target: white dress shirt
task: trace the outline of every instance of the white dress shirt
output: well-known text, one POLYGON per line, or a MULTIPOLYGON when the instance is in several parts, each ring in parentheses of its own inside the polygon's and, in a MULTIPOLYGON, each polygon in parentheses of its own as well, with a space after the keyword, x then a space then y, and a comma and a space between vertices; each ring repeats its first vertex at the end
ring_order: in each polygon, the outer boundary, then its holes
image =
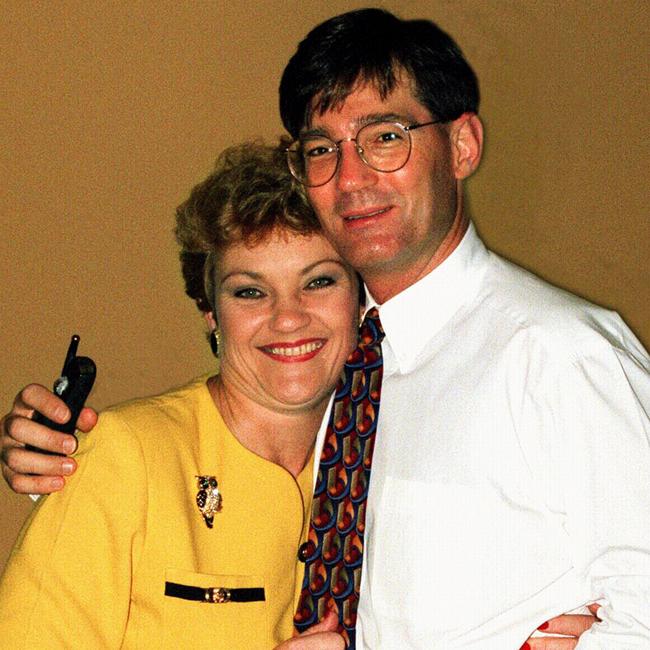
POLYGON ((617 315, 551 286, 486 249, 472 225, 456 250, 434 272, 378 308, 386 336, 383 346, 385 365, 379 420, 367 512, 364 561, 358 628, 358 648, 389 650, 467 648, 486 650, 516 650, 546 619, 600 598, 600 623, 580 639, 578 649, 650 649, 650 361, 645 350, 617 315))

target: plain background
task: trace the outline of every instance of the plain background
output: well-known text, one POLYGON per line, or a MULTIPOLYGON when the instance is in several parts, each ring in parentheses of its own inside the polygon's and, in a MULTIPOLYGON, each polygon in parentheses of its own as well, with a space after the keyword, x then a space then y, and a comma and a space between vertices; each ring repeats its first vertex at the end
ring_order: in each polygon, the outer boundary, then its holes
MULTIPOLYGON (((363 6, 366 2, 302 0, 177 1, 3 1, 0 31, 3 98, 0 251, 3 268, 0 300, 2 332, 0 411, 8 410, 19 387, 32 380, 48 385, 57 376, 71 333, 82 335, 80 352, 95 358, 99 375, 90 403, 99 408, 129 397, 155 393, 214 367, 197 310, 184 295, 172 232, 174 208, 209 171, 218 152, 229 144, 263 135, 269 142, 282 132, 277 107, 277 84, 286 61, 308 29, 331 15, 363 6)), ((650 341, 650 286, 647 261, 650 248, 650 230, 646 219, 648 156, 648 4, 643 0, 446 0, 426 1, 379 2, 403 16, 432 18, 456 38, 479 76, 483 98, 481 112, 487 130, 486 151, 480 170, 467 184, 472 215, 489 246, 552 282, 619 311, 647 346, 650 341)), ((31 505, 27 497, 14 495, 0 485, 0 567, 31 505)))

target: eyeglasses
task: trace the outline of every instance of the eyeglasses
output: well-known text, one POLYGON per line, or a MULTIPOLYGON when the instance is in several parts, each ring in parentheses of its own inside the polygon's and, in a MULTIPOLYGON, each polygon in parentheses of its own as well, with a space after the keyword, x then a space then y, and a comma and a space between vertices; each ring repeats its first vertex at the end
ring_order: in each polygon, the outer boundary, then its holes
POLYGON ((439 123, 443 120, 436 120, 424 123, 418 123, 406 126, 398 122, 381 121, 369 123, 361 127, 354 138, 345 138, 336 142, 325 136, 319 135, 308 135, 295 141, 286 150, 289 169, 294 178, 307 187, 316 187, 324 185, 335 176, 341 157, 341 143, 350 141, 354 142, 357 153, 363 162, 374 170, 388 173, 397 171, 406 165, 412 149, 411 131, 423 127, 439 123))

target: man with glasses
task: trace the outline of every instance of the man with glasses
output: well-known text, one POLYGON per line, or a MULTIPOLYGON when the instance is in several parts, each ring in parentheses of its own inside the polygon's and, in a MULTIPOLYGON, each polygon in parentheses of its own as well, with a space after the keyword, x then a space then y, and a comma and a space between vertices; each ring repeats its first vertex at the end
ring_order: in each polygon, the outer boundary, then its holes
MULTIPOLYGON (((362 275, 369 293, 368 308, 377 308, 383 329, 383 384, 365 520, 365 536, 356 639, 360 648, 469 648, 503 650, 518 648, 534 628, 550 617, 599 599, 601 622, 582 635, 578 648, 650 648, 650 359, 619 317, 551 286, 485 249, 464 208, 462 181, 478 168, 483 140, 477 79, 454 41, 429 21, 402 21, 383 11, 370 9, 343 14, 319 25, 303 40, 285 70, 279 87, 283 123, 295 141, 286 150, 291 173, 303 184, 330 241, 362 275)), ((306 580, 307 594, 316 594, 321 582, 306 580)), ((574 647, 575 640, 555 640, 556 647, 574 647)), ((527 641, 528 648, 543 647, 538 639, 527 641)))
POLYGON ((364 163, 375 170, 388 173, 400 170, 408 161, 412 147, 411 132, 418 128, 439 124, 439 119, 406 126, 398 122, 388 121, 372 121, 360 128, 355 137, 342 139, 336 142, 316 131, 312 133, 306 132, 287 149, 287 156, 289 167, 294 177, 307 187, 319 187, 329 182, 335 175, 341 155, 341 143, 348 141, 354 142, 358 154, 364 163))
MULTIPOLYGON (((294 142, 286 149, 290 170, 305 189, 330 240, 363 277, 369 294, 367 308, 377 308, 384 332, 381 407, 367 504, 356 640, 358 648, 468 648, 494 650, 576 647, 576 639, 527 639, 533 629, 555 615, 599 599, 601 622, 580 637, 578 648, 650 648, 650 450, 650 359, 618 316, 550 286, 485 249, 465 210, 462 182, 478 168, 483 142, 477 79, 455 43, 431 21, 402 21, 385 11, 370 9, 346 13, 324 22, 309 33, 285 69, 280 86, 281 115, 294 142)), ((312 634, 286 643, 287 647, 324 648, 327 642, 312 634)))

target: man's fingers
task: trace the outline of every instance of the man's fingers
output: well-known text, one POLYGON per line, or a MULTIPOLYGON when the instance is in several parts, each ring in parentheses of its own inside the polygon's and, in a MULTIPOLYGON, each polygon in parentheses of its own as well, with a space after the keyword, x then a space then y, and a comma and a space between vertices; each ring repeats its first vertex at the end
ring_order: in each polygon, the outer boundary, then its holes
POLYGON ((565 614, 549 620, 546 625, 539 628, 546 633, 563 634, 578 637, 595 623, 597 619, 593 616, 589 615, 577 615, 565 614))
MULTIPOLYGON (((45 494, 60 490, 65 484, 64 477, 73 473, 77 466, 75 460, 65 457, 76 450, 77 442, 75 436, 55 431, 39 423, 33 421, 34 412, 37 411, 53 421, 62 424, 68 421, 71 413, 63 401, 42 385, 36 384, 29 384, 20 391, 15 398, 12 411, 0 420, 0 465, 3 476, 11 489, 18 493, 45 494), (51 452, 58 455, 42 454, 26 448, 28 446, 51 452)), ((97 421, 97 413, 89 408, 83 408, 76 424, 78 429, 86 432, 92 429, 97 421)))
MULTIPOLYGON (((38 384, 29 384, 16 396, 12 412, 5 417, 6 419, 16 416, 31 418, 35 410, 51 420, 58 423, 63 424, 67 422, 70 416, 70 411, 63 401, 59 397, 43 386, 38 384)), ((97 413, 89 407, 85 407, 81 411, 75 426, 79 430, 87 432, 93 428, 97 421, 97 413)))
POLYGON ((7 483, 14 492, 21 494, 48 494, 62 489, 65 483, 64 479, 60 476, 33 476, 15 473, 5 465, 2 465, 2 473, 7 483))
POLYGON ((3 451, 3 458, 7 466, 11 471, 22 474, 30 474, 48 476, 52 477, 57 476, 71 475, 76 470, 76 460, 63 456, 44 454, 28 450, 23 447, 15 446, 13 447, 6 447, 3 451))
POLYGON ((43 386, 38 384, 30 384, 23 388, 15 398, 13 413, 19 414, 29 417, 35 410, 55 422, 63 424, 69 419, 70 415, 69 409, 61 399, 49 390, 43 386))
MULTIPOLYGON (((76 438, 72 435, 55 431, 41 424, 35 422, 25 417, 17 416, 8 416, 4 424, 5 431, 12 440, 23 445, 31 445, 40 449, 61 454, 69 454, 74 452, 76 448, 76 438)), ((4 447, 8 444, 3 440, 3 457, 4 455, 4 447)))
POLYGON ((76 424, 76 428, 81 431, 86 432, 90 431, 97 423, 98 416, 96 412, 92 409, 88 407, 84 407, 81 412, 78 419, 76 424))

